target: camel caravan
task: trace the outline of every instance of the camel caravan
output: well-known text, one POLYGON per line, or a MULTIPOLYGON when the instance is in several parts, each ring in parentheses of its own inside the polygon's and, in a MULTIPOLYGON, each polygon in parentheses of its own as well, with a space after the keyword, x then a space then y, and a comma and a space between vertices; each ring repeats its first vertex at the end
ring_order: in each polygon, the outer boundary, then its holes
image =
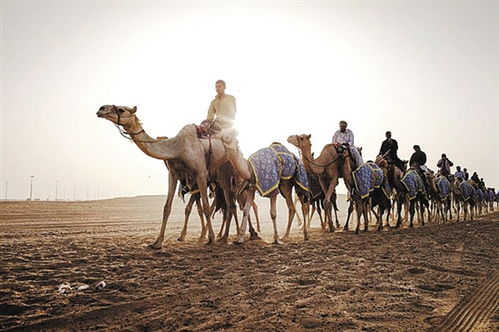
POLYGON ((453 164, 444 153, 438 164, 439 170, 435 172, 426 167, 426 156, 419 146, 414 146, 415 151, 409 162, 400 160, 397 155, 398 145, 389 131, 375 160, 364 162, 361 148, 355 147, 353 132, 347 128, 347 121, 340 121, 340 128, 334 135, 331 143, 324 146, 319 156, 313 157, 311 134, 296 134, 288 137, 287 142, 298 149, 299 157, 277 141, 255 152, 246 160, 239 149, 236 130, 233 125, 236 113, 235 97, 225 94, 226 82, 219 80, 215 85, 217 95, 210 105, 207 117, 200 125, 189 124, 183 127, 175 137, 161 137, 153 138, 146 133, 137 115, 137 107, 107 105, 101 106, 96 116, 112 121, 123 136, 134 142, 144 153, 153 158, 163 160, 168 171, 168 191, 160 233, 151 248, 161 248, 174 197, 178 187, 180 196, 191 194, 185 209, 184 227, 178 240, 185 241, 190 213, 195 203, 201 220, 200 242, 208 238, 208 243, 214 243, 216 239, 212 223, 213 215, 218 211, 222 212, 222 226, 217 237, 220 242, 228 242, 232 218, 235 222, 236 234, 235 244, 243 244, 248 229, 250 240, 259 239, 260 225, 257 206, 255 202, 256 192, 270 200, 270 215, 273 226, 273 244, 280 244, 289 237, 293 220, 297 214, 296 202, 301 204, 301 218, 298 214, 305 241, 309 239, 308 231, 313 215, 317 210, 323 232, 335 232, 339 227, 336 188, 341 177, 348 190, 348 216, 342 231, 348 232, 350 218, 355 211, 356 219, 355 233, 359 233, 362 218, 364 223, 364 232, 368 230, 369 221, 373 215, 377 224, 376 229, 400 227, 405 220, 413 227, 415 215, 422 226, 426 221, 447 222, 454 218, 467 220, 494 210, 494 202, 499 202, 499 194, 492 188, 487 188, 476 172, 471 177, 458 166, 454 175, 449 171, 453 164), (277 196, 283 195, 288 208, 288 219, 286 231, 283 237, 279 236, 277 224, 277 196), (253 225, 251 215, 252 209, 256 222, 256 230, 253 225), (238 210, 242 210, 242 221, 238 220, 238 210), (396 220, 395 225, 390 225, 390 217, 396 220))

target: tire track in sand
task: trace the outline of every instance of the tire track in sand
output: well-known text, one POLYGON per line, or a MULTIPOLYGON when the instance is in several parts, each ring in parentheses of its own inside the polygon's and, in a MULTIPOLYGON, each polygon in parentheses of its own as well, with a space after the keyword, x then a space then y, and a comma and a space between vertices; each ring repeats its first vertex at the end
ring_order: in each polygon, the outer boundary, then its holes
POLYGON ((464 298, 446 315, 442 319, 432 331, 469 331, 482 325, 487 323, 490 318, 499 308, 499 271, 496 271, 492 276, 481 283, 475 291, 464 298))

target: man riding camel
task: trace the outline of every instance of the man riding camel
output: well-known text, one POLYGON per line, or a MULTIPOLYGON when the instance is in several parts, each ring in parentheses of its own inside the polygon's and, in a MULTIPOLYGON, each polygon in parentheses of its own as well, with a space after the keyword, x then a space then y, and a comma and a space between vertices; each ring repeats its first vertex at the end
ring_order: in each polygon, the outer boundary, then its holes
POLYGON ((449 174, 451 174, 451 167, 453 166, 453 162, 448 159, 445 153, 444 153, 441 155, 441 159, 438 161, 437 166, 440 170, 440 173, 445 176, 448 177, 449 174))
POLYGON ((336 131, 332 139, 332 143, 337 149, 340 145, 345 144, 349 147, 350 152, 356 163, 357 168, 364 164, 363 160, 358 150, 354 144, 354 136, 353 132, 349 129, 347 129, 347 125, 348 125, 346 121, 343 120, 339 122, 340 130, 336 131))
POLYGON ((398 148, 398 144, 396 140, 392 139, 390 130, 385 133, 386 140, 382 142, 382 144, 380 150, 379 155, 385 156, 385 157, 390 163, 394 164, 402 170, 406 169, 405 168, 405 165, 403 161, 398 158, 397 153, 398 148))
POLYGON ((415 151, 412 155, 409 162, 409 166, 415 169, 416 170, 427 187, 428 189, 429 184, 426 177, 425 173, 428 172, 428 169, 425 164, 426 164, 427 158, 426 154, 422 151, 419 145, 414 145, 413 148, 415 151))
POLYGON ((426 163, 427 159, 426 155, 421 149, 419 145, 414 145, 413 148, 415 152, 412 155, 409 163, 410 167, 412 167, 416 165, 420 166, 424 166, 426 163))
POLYGON ((234 126, 236 111, 236 99, 231 95, 225 94, 226 84, 223 80, 217 80, 215 84, 215 89, 217 94, 211 102, 208 110, 207 119, 203 122, 202 126, 210 126, 209 130, 213 133, 215 138, 221 139, 227 151, 228 159, 240 177, 248 181, 251 177, 249 168, 240 151, 238 146, 237 135, 237 131, 234 126))

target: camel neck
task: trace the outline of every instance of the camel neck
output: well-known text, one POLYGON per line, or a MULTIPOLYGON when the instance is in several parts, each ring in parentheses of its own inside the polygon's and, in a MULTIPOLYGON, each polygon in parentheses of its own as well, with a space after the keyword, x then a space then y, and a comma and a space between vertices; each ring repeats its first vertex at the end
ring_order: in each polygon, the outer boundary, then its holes
POLYGON ((147 155, 153 158, 163 160, 170 160, 176 158, 175 142, 175 138, 160 140, 155 139, 149 136, 139 123, 135 125, 125 128, 129 133, 137 133, 132 135, 132 139, 135 144, 147 155))
POLYGON ((311 145, 307 146, 309 147, 301 148, 302 154, 302 160, 305 168, 307 172, 315 174, 320 174, 324 172, 324 168, 319 166, 314 165, 314 160, 312 156, 311 149, 311 145))

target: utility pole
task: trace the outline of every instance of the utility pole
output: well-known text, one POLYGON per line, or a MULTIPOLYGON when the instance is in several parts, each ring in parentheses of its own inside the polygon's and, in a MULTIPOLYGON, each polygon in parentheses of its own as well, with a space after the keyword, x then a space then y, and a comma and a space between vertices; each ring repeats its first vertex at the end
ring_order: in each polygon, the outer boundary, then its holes
POLYGON ((8 194, 8 180, 6 183, 5 196, 5 200, 7 200, 8 194))
POLYGON ((30 184, 30 201, 34 200, 33 199, 32 196, 33 180, 34 176, 30 176, 31 179, 30 184))
POLYGON ((56 180, 55 183, 55 201, 57 201, 58 193, 58 180, 56 180))

